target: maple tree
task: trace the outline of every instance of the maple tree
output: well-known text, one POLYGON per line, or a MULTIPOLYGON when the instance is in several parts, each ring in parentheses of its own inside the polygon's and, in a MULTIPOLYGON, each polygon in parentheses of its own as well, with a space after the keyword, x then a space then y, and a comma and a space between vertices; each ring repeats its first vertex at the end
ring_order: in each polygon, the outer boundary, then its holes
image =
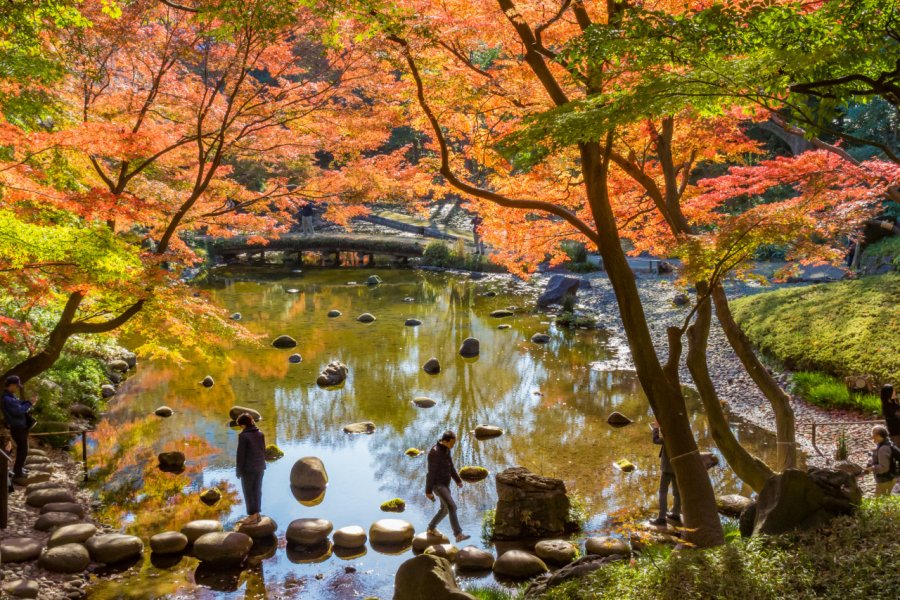
POLYGON ((0 124, 6 150, 0 165, 0 192, 5 206, 0 237, 9 241, 0 260, 0 276, 7 288, 0 334, 28 350, 22 361, 5 369, 28 379, 50 367, 70 336, 114 331, 124 326, 143 335, 145 352, 181 356, 185 348, 203 350, 219 336, 248 335, 181 280, 185 268, 203 260, 188 243, 193 235, 228 236, 240 233, 276 235, 290 227, 298 202, 311 198, 329 198, 329 214, 338 222, 360 212, 360 202, 389 188, 395 171, 406 168, 401 151, 372 158, 365 149, 384 143, 390 129, 371 127, 371 121, 390 122, 390 110, 372 106, 366 95, 370 85, 389 85, 391 78, 369 68, 363 51, 326 45, 322 18, 296 2, 202 2, 202 12, 148 0, 113 5, 97 2, 80 4, 80 17, 91 26, 54 30, 41 48, 47 58, 62 67, 64 75, 52 82, 6 81, 7 89, 18 97, 37 89, 50 98, 39 114, 7 112, 0 124), (58 316, 54 323, 29 321, 36 308, 58 316), (334 157, 326 167, 314 165, 314 155, 325 148, 334 157), (377 162, 379 177, 360 177, 377 162), (262 175, 246 178, 249 163, 262 175))

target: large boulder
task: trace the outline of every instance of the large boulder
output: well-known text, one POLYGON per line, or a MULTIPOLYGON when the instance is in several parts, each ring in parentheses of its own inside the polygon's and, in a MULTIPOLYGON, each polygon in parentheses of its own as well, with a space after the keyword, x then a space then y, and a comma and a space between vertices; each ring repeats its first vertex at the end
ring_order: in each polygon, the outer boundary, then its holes
POLYGON ((172 471, 178 471, 184 469, 184 466, 186 458, 183 452, 177 451, 161 452, 158 455, 159 468, 163 470, 172 471))
POLYGON ((272 346, 276 348, 283 349, 288 349, 293 348, 297 346, 296 340, 290 336, 286 335, 280 335, 272 341, 272 346))
POLYGON ((402 545, 409 544, 412 540, 415 534, 413 526, 406 521, 399 519, 381 519, 372 524, 369 531, 369 538, 374 544, 393 545, 402 545))
POLYGON ((464 340, 459 349, 459 354, 463 357, 469 358, 478 356, 480 352, 480 342, 477 338, 469 337, 464 340))
POLYGON ((328 482, 328 476, 323 461, 317 457, 303 457, 295 462, 290 473, 290 486, 303 490, 310 489, 315 490, 324 489, 328 482))
POLYGON ((203 520, 196 520, 188 522, 182 527, 181 532, 188 538, 188 543, 192 543, 204 534, 214 532, 218 532, 223 530, 223 526, 219 521, 208 519, 203 520))
POLYGON ((335 546, 346 548, 357 548, 363 546, 367 541, 368 537, 364 529, 359 526, 346 526, 333 532, 332 539, 335 546))
POLYGON ((333 523, 325 519, 311 518, 303 518, 294 520, 290 523, 286 532, 286 538, 288 543, 300 546, 316 546, 326 542, 333 529, 333 523))
POLYGON ((39 565, 46 570, 56 573, 79 573, 84 571, 88 566, 91 560, 88 550, 83 545, 76 543, 71 543, 51 548, 42 554, 39 560, 39 565))
POLYGON ((457 568, 462 570, 479 571, 488 570, 493 567, 494 557, 492 553, 471 545, 461 549, 457 554, 456 561, 457 568))
POLYGON ((24 562, 34 560, 39 557, 43 548, 43 543, 39 540, 27 537, 11 537, 0 540, 0 558, 3 564, 10 563, 24 562))
POLYGON ((274 535, 277 530, 277 523, 271 518, 267 516, 262 516, 258 522, 254 523, 250 523, 246 521, 242 521, 234 530, 246 535, 255 540, 260 539, 266 539, 274 535))
POLYGON ((151 536, 149 540, 150 547, 152 552, 159 555, 176 554, 183 552, 186 548, 188 544, 188 539, 186 535, 182 533, 174 531, 166 531, 151 536))
POLYGON ((34 529, 38 531, 53 531, 60 527, 80 522, 81 518, 72 513, 66 512, 50 512, 42 514, 35 520, 34 529))
POLYGON ((323 371, 319 375, 317 379, 317 385, 324 387, 331 387, 340 385, 346 380, 348 373, 348 369, 346 365, 339 361, 334 361, 329 363, 323 371))
POLYGON ((251 408, 236 405, 229 408, 229 417, 232 421, 236 421, 240 415, 246 413, 250 414, 254 421, 260 421, 262 418, 261 414, 257 411, 251 408))
POLYGON ((578 555, 578 550, 576 546, 570 542, 563 540, 554 539, 552 540, 541 540, 535 546, 535 555, 546 562, 557 565, 567 564, 573 561, 578 555))
POLYGON ((582 279, 556 274, 551 276, 547 283, 544 291, 539 297, 537 301, 537 306, 544 307, 553 304, 561 304, 567 295, 576 296, 578 289, 586 289, 591 287, 590 282, 582 279))
POLYGON ((96 526, 89 523, 77 523, 60 527, 52 533, 47 543, 47 547, 50 548, 69 543, 83 543, 97 532, 96 526))
POLYGON ((778 534, 793 530, 806 530, 818 528, 836 515, 851 514, 860 503, 862 495, 855 478, 839 470, 810 468, 807 472, 795 469, 789 469, 768 479, 757 497, 753 534, 778 534))
POLYGON ((140 556, 143 550, 143 543, 139 537, 117 533, 110 533, 92 537, 85 542, 85 546, 90 554, 91 560, 98 563, 107 564, 113 564, 125 561, 140 556))
POLYGON ((725 516, 732 517, 738 517, 747 507, 753 503, 752 499, 736 494, 727 494, 729 495, 718 496, 716 499, 717 508, 719 513, 725 516))
POLYGON ((375 423, 368 421, 365 422, 361 422, 345 425, 343 428, 344 433, 353 434, 373 434, 376 428, 375 423))
MULTIPOLYGON (((26 504, 36 508, 40 508, 47 504, 60 502, 75 503, 75 496, 69 490, 57 486, 60 485, 52 481, 53 486, 51 487, 29 491, 31 487, 26 488, 26 504)), ((43 482, 46 484, 52 482, 43 482)))
POLYGON ((500 540, 515 540, 525 538, 541 538, 556 537, 578 530, 578 525, 569 519, 570 503, 564 482, 559 479, 537 475, 522 467, 512 467, 496 475, 496 484, 498 499, 495 513, 494 538, 500 540))
POLYGON ((244 562, 253 544, 252 540, 248 535, 237 532, 214 532, 203 535, 194 542, 193 549, 193 555, 200 560, 211 565, 228 567, 239 566, 244 562))
POLYGON ((621 538, 605 536, 599 537, 590 537, 585 542, 585 553, 588 555, 595 555, 603 557, 618 555, 627 556, 632 552, 628 542, 621 538))
POLYGON ((547 566, 540 558, 522 550, 509 550, 497 558, 493 566, 493 571, 499 575, 514 579, 524 579, 533 577, 545 573, 549 570, 547 566))
POLYGON ((395 577, 394 600, 475 600, 475 597, 460 590, 455 580, 451 564, 446 558, 430 555, 420 555, 406 561, 399 567, 395 577))

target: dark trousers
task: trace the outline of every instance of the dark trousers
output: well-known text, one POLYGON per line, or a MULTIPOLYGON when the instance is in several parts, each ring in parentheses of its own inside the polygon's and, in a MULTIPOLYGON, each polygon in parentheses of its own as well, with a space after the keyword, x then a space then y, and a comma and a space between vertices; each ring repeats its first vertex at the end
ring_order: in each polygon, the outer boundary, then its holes
POLYGON ((457 506, 451 495, 450 489, 446 486, 435 486, 433 492, 438 498, 440 502, 440 508, 438 512, 431 521, 428 527, 430 529, 435 529, 440 522, 449 514, 451 525, 454 535, 458 535, 463 531, 459 523, 457 513, 457 506))
POLYGON ((14 477, 19 477, 23 475, 23 471, 28 452, 28 430, 20 428, 10 428, 11 437, 15 444, 15 461, 13 471, 14 477))
POLYGON ((248 515, 253 515, 261 512, 262 484, 264 471, 250 471, 242 474, 241 480, 243 493, 248 515))
POLYGON ((681 514, 681 501, 679 492, 674 473, 662 472, 659 487, 659 518, 665 518, 667 510, 668 489, 671 484, 674 501, 672 511, 672 513, 681 514))

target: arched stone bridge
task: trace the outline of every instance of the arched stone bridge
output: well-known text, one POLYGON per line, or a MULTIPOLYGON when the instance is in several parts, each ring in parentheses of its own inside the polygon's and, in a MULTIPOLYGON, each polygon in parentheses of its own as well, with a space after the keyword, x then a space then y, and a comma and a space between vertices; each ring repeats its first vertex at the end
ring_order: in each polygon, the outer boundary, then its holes
POLYGON ((257 236, 237 236, 229 238, 202 238, 211 260, 221 259, 227 261, 234 260, 241 255, 251 256, 258 255, 264 259, 266 252, 281 252, 300 255, 304 252, 316 252, 325 255, 334 254, 336 263, 340 263, 340 253, 351 253, 368 256, 371 263, 373 255, 385 255, 404 260, 423 256, 426 241, 415 238, 350 234, 323 234, 303 235, 290 232, 277 238, 262 240, 257 236))

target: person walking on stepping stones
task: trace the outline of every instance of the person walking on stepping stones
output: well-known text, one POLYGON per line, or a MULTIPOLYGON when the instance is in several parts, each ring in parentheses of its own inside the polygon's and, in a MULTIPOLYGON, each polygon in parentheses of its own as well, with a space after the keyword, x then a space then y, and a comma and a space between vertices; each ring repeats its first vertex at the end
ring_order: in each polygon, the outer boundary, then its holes
POLYGON ((242 413, 235 422, 243 428, 239 435, 236 462, 236 475, 241 481, 248 517, 243 521, 248 524, 255 524, 260 522, 263 474, 266 468, 265 453, 265 435, 260 431, 249 413, 242 413))
POLYGON ((442 435, 440 439, 428 452, 427 468, 425 496, 434 501, 436 495, 440 502, 440 509, 428 525, 427 534, 434 536, 443 536, 435 527, 449 514, 451 524, 456 542, 460 542, 471 537, 463 533, 457 514, 457 508, 450 491, 451 478, 462 488, 462 481, 454 466, 450 452, 457 440, 456 434, 450 430, 446 430, 442 435))
POLYGON ((661 472, 658 495, 659 495, 659 510, 657 518, 649 522, 653 525, 658 526, 667 526, 667 518, 677 524, 681 524, 681 501, 680 494, 677 484, 674 471, 666 452, 659 424, 655 420, 651 425, 653 443, 662 446, 659 453, 661 472), (667 513, 668 497, 668 489, 671 484, 672 494, 674 499, 672 511, 667 513))
POLYGON ((5 381, 5 390, 2 396, 2 412, 16 448, 15 453, 15 460, 13 468, 13 479, 23 479, 27 473, 24 467, 28 454, 28 431, 35 423, 35 419, 30 413, 38 400, 36 396, 30 401, 21 399, 20 396, 24 395, 24 389, 20 377, 16 375, 9 375, 5 381))

